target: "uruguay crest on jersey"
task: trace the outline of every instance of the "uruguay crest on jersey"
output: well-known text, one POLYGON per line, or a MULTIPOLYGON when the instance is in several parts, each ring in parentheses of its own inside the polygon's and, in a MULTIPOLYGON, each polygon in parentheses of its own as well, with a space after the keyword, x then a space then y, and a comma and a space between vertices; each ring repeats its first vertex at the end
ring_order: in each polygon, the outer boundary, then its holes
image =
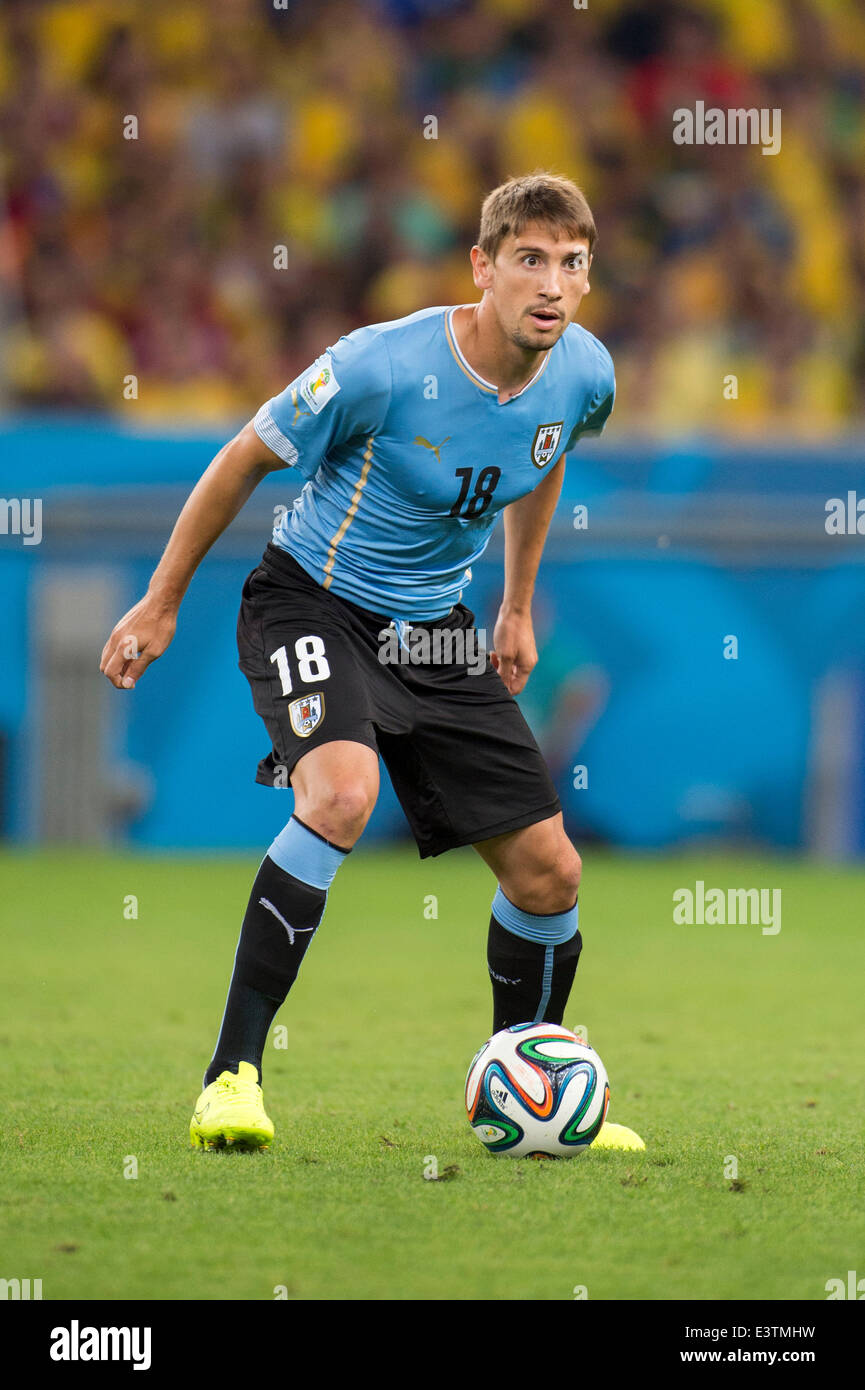
POLYGON ((293 701, 289 703, 288 709, 292 727, 295 733, 302 738, 309 737, 321 721, 324 713, 324 698, 322 693, 316 692, 293 701))
POLYGON ((564 422, 560 421, 552 423, 539 425, 536 431, 532 447, 532 460, 537 467, 542 468, 555 456, 561 436, 564 422))

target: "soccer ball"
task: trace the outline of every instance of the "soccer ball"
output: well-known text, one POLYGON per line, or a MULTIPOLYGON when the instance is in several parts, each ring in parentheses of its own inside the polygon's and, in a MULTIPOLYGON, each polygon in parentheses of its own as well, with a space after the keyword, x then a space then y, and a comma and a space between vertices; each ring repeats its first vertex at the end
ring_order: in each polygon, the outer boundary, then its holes
POLYGON ((571 1157, 583 1154, 597 1136, 605 1120, 609 1102, 609 1085, 606 1070, 597 1052, 568 1029, 558 1025, 525 1023, 503 1029, 487 1041, 471 1062, 466 1081, 465 1101, 469 1122, 480 1141, 493 1155, 571 1157))

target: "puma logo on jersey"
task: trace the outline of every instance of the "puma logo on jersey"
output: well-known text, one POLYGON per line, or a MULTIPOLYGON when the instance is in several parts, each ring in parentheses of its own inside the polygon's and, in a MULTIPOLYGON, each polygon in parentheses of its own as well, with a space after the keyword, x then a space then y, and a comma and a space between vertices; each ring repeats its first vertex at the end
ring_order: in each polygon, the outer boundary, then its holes
POLYGON ((450 436, 446 437, 439 445, 434 445, 424 437, 420 436, 416 436, 412 443, 429 449, 434 454, 438 463, 441 463, 440 451, 444 446, 450 440, 450 436))

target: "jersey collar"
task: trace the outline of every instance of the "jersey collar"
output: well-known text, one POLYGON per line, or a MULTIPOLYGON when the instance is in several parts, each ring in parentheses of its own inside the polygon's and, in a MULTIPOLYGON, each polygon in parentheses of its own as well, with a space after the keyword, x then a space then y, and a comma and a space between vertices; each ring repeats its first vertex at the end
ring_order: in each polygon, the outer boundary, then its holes
POLYGON ((506 405, 518 398, 528 390, 545 370, 551 354, 552 349, 548 350, 538 369, 519 391, 515 393, 504 402, 498 402, 499 387, 485 379, 471 367, 459 346, 453 324, 453 318, 457 307, 474 307, 470 305, 456 305, 450 307, 445 313, 445 328, 447 340, 452 353, 461 369, 475 385, 485 392, 494 394, 499 405, 506 405))

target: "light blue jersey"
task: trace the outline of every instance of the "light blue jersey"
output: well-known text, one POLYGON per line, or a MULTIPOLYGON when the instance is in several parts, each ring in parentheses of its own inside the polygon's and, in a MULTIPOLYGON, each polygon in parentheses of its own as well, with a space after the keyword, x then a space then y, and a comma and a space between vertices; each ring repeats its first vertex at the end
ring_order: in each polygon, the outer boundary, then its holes
POLYGON ((497 387, 478 376, 461 353, 453 329, 453 308, 435 307, 386 323, 363 327, 343 337, 293 383, 259 409, 253 424, 262 441, 308 480, 292 509, 275 528, 273 539, 325 588, 373 612, 398 620, 425 622, 444 615, 459 601, 503 507, 533 490, 580 437, 601 432, 614 403, 615 383, 611 355, 591 333, 572 323, 544 358, 537 372, 519 393, 499 405, 497 387))

